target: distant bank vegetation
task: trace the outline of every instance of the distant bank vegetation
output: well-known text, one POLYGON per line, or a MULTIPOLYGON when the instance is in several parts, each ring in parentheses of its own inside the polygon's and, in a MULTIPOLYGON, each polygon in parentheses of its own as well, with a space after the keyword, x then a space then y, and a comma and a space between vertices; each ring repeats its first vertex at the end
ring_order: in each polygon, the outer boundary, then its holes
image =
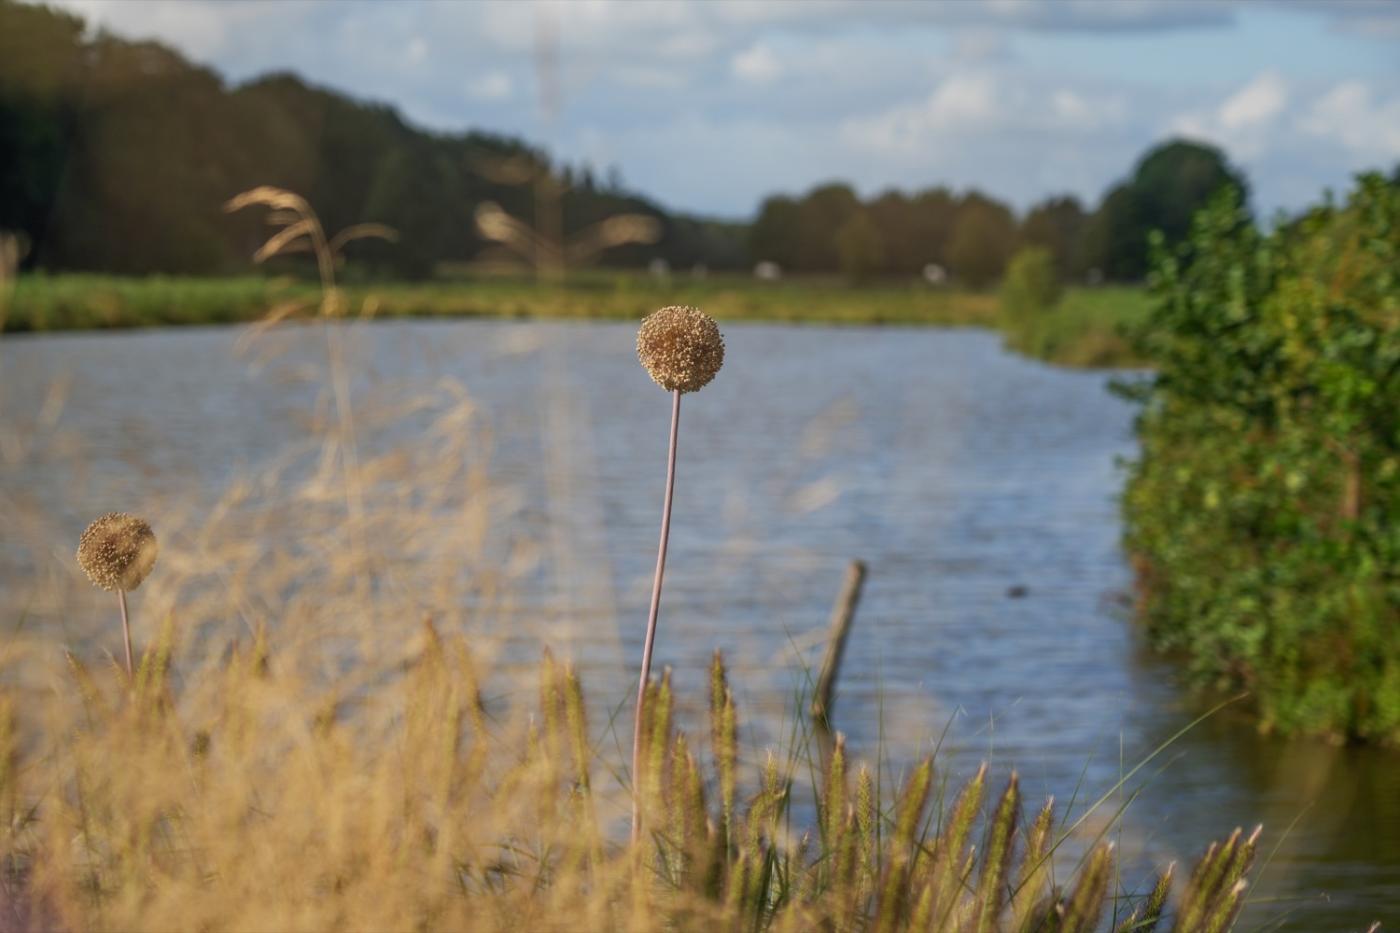
MULTIPOLYGON (((1134 286, 1070 287, 1051 311, 1036 309, 1022 319, 1005 320, 997 294, 879 282, 852 287, 831 279, 795 278, 766 284, 739 275, 713 275, 701 280, 678 276, 665 280, 624 270, 594 270, 549 288, 520 277, 488 277, 451 281, 351 284, 343 290, 351 307, 370 307, 376 316, 427 318, 484 316, 559 319, 608 319, 636 321, 660 304, 673 301, 702 306, 721 320, 818 324, 1003 327, 1010 346, 1031 356, 1073 366, 1133 365, 1141 361, 1127 334, 1147 315, 1147 293, 1134 286)), ((284 302, 314 299, 318 288, 309 282, 246 275, 235 277, 123 277, 82 274, 31 274, 18 280, 3 329, 7 333, 239 323, 262 319, 269 309, 284 302)))

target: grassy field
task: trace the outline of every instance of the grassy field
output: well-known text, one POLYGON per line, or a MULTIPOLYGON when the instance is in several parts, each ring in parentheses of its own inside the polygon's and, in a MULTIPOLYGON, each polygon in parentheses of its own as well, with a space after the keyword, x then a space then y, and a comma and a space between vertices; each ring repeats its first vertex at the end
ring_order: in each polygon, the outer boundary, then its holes
MULTIPOLYGON (((808 279, 763 284, 745 277, 677 278, 667 282, 625 273, 594 273, 551 286, 520 279, 486 278, 450 282, 353 284, 344 289, 349 308, 384 317, 488 316, 635 320, 664 304, 696 304, 721 320, 867 325, 1001 326, 995 293, 932 289, 921 285, 881 284, 855 287, 836 281, 808 279)), ((298 300, 313 304, 318 292, 313 283, 262 277, 216 278, 120 278, 90 275, 36 276, 19 279, 3 329, 15 332, 229 323, 256 320, 277 304, 298 300)), ((1030 331, 1008 334, 1008 342, 1023 353, 1067 365, 1088 366, 1136 364, 1122 329, 1142 318, 1148 304, 1141 288, 1070 289, 1059 306, 1038 318, 1030 331)))

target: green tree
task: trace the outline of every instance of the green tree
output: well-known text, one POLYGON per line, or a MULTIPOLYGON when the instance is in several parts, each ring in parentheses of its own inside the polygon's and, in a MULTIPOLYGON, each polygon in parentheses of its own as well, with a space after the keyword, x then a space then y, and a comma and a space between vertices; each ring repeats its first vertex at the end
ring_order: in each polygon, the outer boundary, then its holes
POLYGON ((862 209, 851 216, 837 233, 837 247, 842 275, 853 281, 865 281, 880 270, 885 260, 883 245, 878 231, 868 212, 862 209))
POLYGON ((776 262, 785 269, 794 269, 798 263, 799 233, 801 221, 798 205, 793 198, 785 196, 771 196, 764 201, 750 232, 749 243, 750 253, 755 260, 776 262))
POLYGON ((1087 217, 1078 199, 1072 196, 1051 197, 1032 207, 1021 226, 1020 241, 1028 245, 1043 247, 1051 256, 1056 274, 1063 280, 1079 277, 1085 271, 1081 268, 1080 245, 1087 217))
POLYGON ((880 242, 883 256, 882 272, 908 274, 918 270, 918 245, 915 241, 914 228, 914 210, 909 198, 902 192, 892 189, 882 193, 868 203, 864 212, 872 225, 880 242))
POLYGON ((836 236, 846 223, 861 210, 860 201, 850 186, 843 183, 832 182, 814 187, 799 203, 798 212, 796 268, 811 272, 833 272, 841 268, 836 236))
POLYGON ((1015 245, 1017 233, 1015 219, 1008 207, 974 191, 964 198, 957 211, 956 224, 948 251, 947 260, 953 274, 973 288, 985 287, 996 281, 1003 272, 1015 245))
POLYGON ((1223 189, 1231 186, 1247 197, 1247 184, 1242 174, 1229 165, 1221 151, 1212 146, 1175 139, 1150 150, 1137 164, 1131 179, 1112 188, 1084 230, 1083 261, 1085 268, 1096 268, 1109 278, 1121 280, 1141 280, 1148 269, 1148 236, 1158 230, 1169 244, 1180 242, 1188 233, 1193 215, 1223 189))

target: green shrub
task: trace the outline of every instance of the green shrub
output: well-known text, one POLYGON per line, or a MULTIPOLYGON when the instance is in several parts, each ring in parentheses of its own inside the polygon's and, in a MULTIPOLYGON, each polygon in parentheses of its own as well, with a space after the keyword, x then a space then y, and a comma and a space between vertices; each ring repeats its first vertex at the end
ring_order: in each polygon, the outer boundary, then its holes
POLYGON ((1039 355, 1039 338, 1047 330, 1043 317, 1060 301, 1062 290, 1052 253, 1044 247, 1033 246, 1022 249, 1012 258, 1000 290, 1000 321, 1008 343, 1013 349, 1033 355, 1039 355))
POLYGON ((1003 311, 1013 317, 1017 317, 1042 312, 1051 308, 1060 301, 1062 290, 1052 254, 1045 247, 1027 247, 1019 251, 1011 261, 1002 288, 1001 296, 1003 311))
POLYGON ((1236 193, 1226 193, 1197 216, 1191 238, 1171 253, 1156 244, 1152 288, 1157 301, 1142 335, 1142 351, 1159 367, 1153 381, 1128 390, 1145 404, 1138 424, 1142 447, 1126 491, 1127 540, 1138 571, 1142 610, 1155 645, 1183 654, 1197 683, 1223 689, 1246 689, 1264 728, 1379 741, 1400 740, 1400 408, 1400 184, 1364 175, 1345 205, 1326 204, 1269 233, 1254 226, 1236 193))

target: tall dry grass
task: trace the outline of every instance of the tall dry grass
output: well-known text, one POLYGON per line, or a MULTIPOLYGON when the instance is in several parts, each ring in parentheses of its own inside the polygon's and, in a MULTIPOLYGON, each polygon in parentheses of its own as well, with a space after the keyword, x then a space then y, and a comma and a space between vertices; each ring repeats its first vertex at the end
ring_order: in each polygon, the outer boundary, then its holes
MULTIPOLYGON (((536 703, 500 709, 486 694, 483 665, 465 641, 424 627, 393 685, 351 694, 330 690, 260 638, 230 652, 218 669, 182 683, 174 668, 176 630, 169 625, 146 652, 133 687, 112 668, 93 668, 74 659, 58 693, 26 698, 9 693, 0 704, 0 802, 7 819, 1 850, 8 927, 118 930, 683 929, 1094 930, 1115 916, 1115 930, 1155 929, 1172 884, 1170 868, 1150 892, 1116 892, 1113 846, 1101 842, 1071 874, 1056 876, 1052 852, 1062 837, 1049 802, 1026 823, 1016 777, 995 795, 985 768, 944 808, 933 807, 934 764, 920 763, 893 796, 882 800, 869 769, 850 762, 838 740, 814 786, 815 826, 795 828, 791 808, 799 775, 770 754, 751 783, 742 779, 734 703, 720 659, 715 662, 707 742, 677 731, 668 678, 649 690, 642 788, 645 838, 626 843, 627 782, 600 753, 595 720, 574 670, 545 657, 536 703)), ((1178 930, 1228 930, 1238 909, 1257 837, 1236 833, 1211 849, 1190 875, 1172 927, 1178 930)))

